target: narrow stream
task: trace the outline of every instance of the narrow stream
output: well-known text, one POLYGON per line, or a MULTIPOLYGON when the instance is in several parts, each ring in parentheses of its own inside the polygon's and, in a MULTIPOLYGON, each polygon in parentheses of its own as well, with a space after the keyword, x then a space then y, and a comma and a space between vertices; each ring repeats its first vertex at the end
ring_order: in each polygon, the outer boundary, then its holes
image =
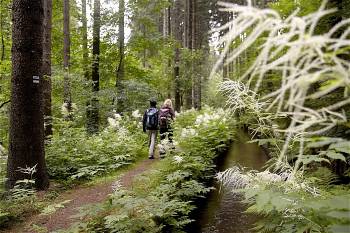
MULTIPOLYGON (((216 189, 211 192, 204 207, 201 208, 196 223, 196 233, 250 233, 250 230, 253 226, 256 217, 244 213, 246 207, 240 202, 240 198, 238 195, 234 194, 228 190, 223 189, 217 181, 214 185, 216 189)), ((237 141, 232 144, 220 168, 221 171, 238 164, 244 167, 260 170, 267 160, 267 157, 263 150, 255 143, 247 143, 250 139, 246 133, 241 132, 237 141)))

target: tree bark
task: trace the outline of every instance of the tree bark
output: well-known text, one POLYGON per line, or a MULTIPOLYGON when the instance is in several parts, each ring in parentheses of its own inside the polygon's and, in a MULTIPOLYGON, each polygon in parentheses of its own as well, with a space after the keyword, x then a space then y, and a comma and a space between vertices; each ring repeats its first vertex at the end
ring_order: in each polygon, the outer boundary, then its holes
POLYGON ((119 34, 118 32, 119 38, 118 37, 119 43, 119 60, 116 71, 116 78, 117 100, 117 113, 121 113, 126 110, 125 109, 125 98, 126 100, 125 91, 123 85, 124 75, 125 77, 124 66, 124 36, 125 38, 124 31, 124 22, 125 8, 125 4, 124 0, 119 0, 119 34))
POLYGON ((168 13, 167 14, 168 19, 167 22, 168 23, 167 30, 168 28, 167 34, 169 38, 172 34, 171 25, 171 7, 170 5, 167 9, 168 13))
POLYGON ((86 0, 82 0, 82 37, 83 55, 83 62, 84 76, 86 80, 89 80, 88 57, 88 45, 87 20, 87 13, 86 9, 87 5, 86 0))
POLYGON ((5 60, 5 45, 4 41, 3 22, 4 18, 3 20, 3 11, 2 13, 3 5, 3 0, 0 0, 0 26, 1 42, 1 50, 0 63, 5 60))
POLYGON ((92 89, 93 95, 90 102, 89 109, 88 130, 89 133, 97 133, 99 129, 99 102, 98 98, 99 86, 99 67, 100 45, 100 0, 94 0, 93 27, 93 51, 92 74, 92 89))
POLYGON ((175 107, 175 111, 180 112, 181 108, 181 103, 180 82, 180 48, 182 44, 181 24, 180 15, 181 8, 181 4, 180 0, 175 0, 174 11, 174 34, 176 43, 175 46, 174 68, 174 88, 175 104, 174 109, 175 107))
MULTIPOLYGON (((186 42, 186 47, 192 52, 193 47, 192 46, 192 33, 193 21, 192 23, 193 17, 193 0, 189 0, 185 2, 187 3, 186 10, 186 15, 185 19, 187 23, 186 24, 185 32, 186 42)), ((188 72, 187 82, 188 86, 186 86, 185 91, 185 105, 186 109, 189 109, 193 107, 192 88, 193 88, 192 81, 193 71, 192 62, 194 61, 188 61, 190 62, 191 72, 188 72)))
POLYGON ((70 80, 69 74, 70 64, 70 1, 68 0, 64 0, 64 4, 63 15, 64 18, 63 22, 64 42, 64 50, 63 48, 64 55, 63 59, 64 73, 64 101, 69 113, 71 110, 71 101, 70 80))
POLYGON ((51 107, 52 103, 51 96, 52 89, 51 78, 51 46, 52 12, 52 0, 44 0, 44 27, 43 50, 43 86, 44 108, 44 121, 45 137, 49 139, 52 135, 52 111, 51 107))
MULTIPOLYGON (((192 77, 192 92, 193 106, 194 108, 199 110, 201 107, 201 103, 200 99, 201 97, 201 93, 200 95, 201 89, 200 76, 199 76, 197 71, 198 65, 196 61, 193 61, 193 63, 192 68, 193 66, 192 72, 193 76, 192 77)), ((198 16, 198 4, 197 0, 191 0, 193 1, 192 6, 192 49, 195 53, 199 48, 198 27, 198 16)))
POLYGON ((168 12, 167 8, 163 10, 163 31, 162 35, 163 33, 163 38, 167 38, 168 26, 168 12))
POLYGON ((20 172, 18 168, 36 167, 36 171, 34 174, 35 184, 38 189, 44 189, 48 188, 49 184, 45 161, 44 140, 44 130, 43 97, 42 67, 43 59, 43 26, 44 12, 42 0, 13 0, 12 9, 12 17, 13 21, 12 28, 12 37, 13 41, 12 48, 12 86, 11 101, 9 143, 9 154, 7 168, 7 176, 6 187, 11 188, 15 185, 16 181, 31 178, 26 174, 20 172))

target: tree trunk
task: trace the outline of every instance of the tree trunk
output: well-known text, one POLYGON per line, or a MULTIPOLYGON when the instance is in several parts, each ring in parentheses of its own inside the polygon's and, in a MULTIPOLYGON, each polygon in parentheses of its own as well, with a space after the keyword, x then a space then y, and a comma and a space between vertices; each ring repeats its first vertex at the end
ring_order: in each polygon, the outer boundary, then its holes
POLYGON ((2 13, 3 5, 3 0, 0 0, 0 26, 1 42, 1 50, 0 63, 1 65, 1 61, 4 61, 5 59, 5 45, 4 41, 3 22, 4 18, 3 20, 3 11, 2 13))
POLYGON ((70 64, 70 1, 68 0, 64 0, 64 4, 63 15, 64 19, 63 22, 64 42, 64 50, 63 48, 64 54, 63 60, 64 72, 64 102, 66 105, 68 112, 72 111, 71 110, 71 101, 70 80, 69 74, 70 64))
MULTIPOLYGON (((197 61, 193 61, 192 70, 193 77, 192 82, 192 90, 193 106, 194 108, 199 110, 201 107, 200 98, 201 85, 200 81, 200 77, 197 71, 198 66, 197 61)), ((197 0, 191 0, 193 1, 192 6, 192 49, 195 53, 199 48, 198 43, 199 43, 198 32, 198 21, 198 4, 197 0)))
POLYGON ((49 184, 45 161, 44 140, 44 134, 43 95, 42 69, 43 57, 43 26, 44 12, 42 0, 13 0, 12 9, 12 17, 13 21, 12 28, 12 37, 13 41, 12 48, 12 86, 11 101, 9 143, 9 154, 7 168, 7 178, 6 187, 11 188, 15 185, 16 181, 31 178, 26 174, 20 172, 18 168, 36 167, 36 172, 34 173, 35 185, 38 189, 44 189, 48 188, 49 184))
POLYGON ((163 37, 166 38, 167 38, 168 26, 168 12, 167 8, 163 10, 163 37))
POLYGON ((45 0, 44 3, 44 27, 43 50, 43 86, 44 108, 44 122, 45 136, 47 139, 51 137, 53 132, 52 131, 52 112, 51 107, 52 103, 51 98, 52 87, 51 80, 51 46, 52 12, 52 0, 45 0))
POLYGON ((93 92, 98 92, 99 90, 99 66, 100 46, 100 0, 95 0, 94 2, 93 25, 93 48, 92 55, 93 53, 92 73, 92 79, 93 83, 92 88, 93 92))
POLYGON ((88 57, 88 44, 87 25, 87 14, 86 9, 87 5, 86 0, 82 0, 82 37, 83 55, 83 62, 84 76, 86 80, 89 80, 88 57))
POLYGON ((93 51, 92 74, 92 89, 93 95, 90 102, 89 108, 90 114, 89 112, 88 127, 88 133, 97 133, 99 129, 99 102, 98 98, 99 86, 99 67, 100 45, 100 0, 94 0, 93 27, 93 51))
POLYGON ((171 25, 171 7, 170 5, 167 9, 168 13, 167 14, 168 19, 167 21, 168 25, 167 27, 168 31, 167 34, 169 38, 172 34, 171 25))
POLYGON ((181 106, 180 82, 180 48, 182 44, 181 24, 180 15, 181 8, 181 4, 180 0, 175 0, 174 11, 174 34, 176 43, 175 46, 174 68, 174 86, 175 106, 175 111, 180 112, 181 106))
MULTIPOLYGON (((186 38, 186 46, 192 53, 192 31, 193 21, 192 23, 193 17, 193 4, 192 0, 188 0, 187 2, 186 0, 186 15, 185 19, 187 23, 186 24, 185 32, 186 38)), ((190 61, 190 62, 191 72, 188 72, 187 83, 188 84, 185 89, 185 105, 186 109, 188 109, 192 108, 193 99, 192 96, 192 80, 193 72, 192 65, 191 63, 194 61, 190 61)))
MULTIPOLYGON (((86 87, 89 88, 88 84, 90 80, 89 73, 90 64, 89 66, 88 46, 88 35, 87 16, 87 2, 86 0, 82 0, 82 36, 83 56, 83 61, 84 77, 86 81, 86 87)), ((86 127, 88 134, 89 132, 89 123, 91 116, 90 99, 88 99, 86 103, 86 127)))
MULTIPOLYGON (((164 23, 163 34, 164 38, 166 38, 170 39, 172 31, 171 28, 171 18, 172 20, 171 13, 171 5, 165 9, 164 10, 164 23)), ((172 95, 172 86, 171 82, 168 82, 168 85, 167 90, 168 88, 167 98, 171 99, 172 95)), ((168 73, 171 69, 171 60, 170 58, 166 60, 167 64, 167 69, 165 73, 169 74, 168 73)), ((169 0, 170 3, 173 3, 171 2, 173 1, 169 0)))
POLYGON ((118 113, 122 113, 125 109, 125 99, 126 101, 125 91, 123 86, 123 82, 125 74, 124 69, 124 36, 124 22, 125 8, 125 4, 124 0, 119 0, 119 34, 119 39, 118 37, 119 43, 119 60, 116 71, 116 78, 117 100, 117 109, 116 109, 118 113))

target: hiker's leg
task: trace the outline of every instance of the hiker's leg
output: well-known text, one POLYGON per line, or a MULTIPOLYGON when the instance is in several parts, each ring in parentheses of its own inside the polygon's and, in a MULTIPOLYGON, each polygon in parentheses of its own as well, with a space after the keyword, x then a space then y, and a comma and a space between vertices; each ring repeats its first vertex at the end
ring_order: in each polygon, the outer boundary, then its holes
POLYGON ((146 131, 148 132, 148 142, 149 150, 149 154, 148 154, 150 158, 152 155, 151 145, 152 143, 152 131, 150 130, 146 131))
POLYGON ((170 126, 168 129, 168 139, 170 143, 173 143, 173 130, 170 126))
POLYGON ((166 137, 167 133, 166 128, 160 128, 160 138, 161 142, 160 140, 159 153, 161 158, 163 158, 166 153, 164 142, 163 140, 167 138, 166 137))
POLYGON ((154 153, 156 141, 157 131, 155 130, 151 130, 150 133, 150 141, 149 154, 149 158, 154 158, 154 153))
POLYGON ((147 130, 148 136, 148 146, 152 145, 151 144, 151 131, 149 130, 147 130))
POLYGON ((160 140, 164 140, 166 137, 166 128, 160 128, 160 140))

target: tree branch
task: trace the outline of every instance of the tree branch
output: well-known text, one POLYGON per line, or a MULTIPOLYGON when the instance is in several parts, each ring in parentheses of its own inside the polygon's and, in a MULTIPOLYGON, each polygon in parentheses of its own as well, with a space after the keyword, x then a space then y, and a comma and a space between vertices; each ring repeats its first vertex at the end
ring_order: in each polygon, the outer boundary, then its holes
POLYGON ((0 109, 5 105, 11 102, 11 100, 7 100, 9 101, 5 101, 4 103, 0 104, 0 109))

